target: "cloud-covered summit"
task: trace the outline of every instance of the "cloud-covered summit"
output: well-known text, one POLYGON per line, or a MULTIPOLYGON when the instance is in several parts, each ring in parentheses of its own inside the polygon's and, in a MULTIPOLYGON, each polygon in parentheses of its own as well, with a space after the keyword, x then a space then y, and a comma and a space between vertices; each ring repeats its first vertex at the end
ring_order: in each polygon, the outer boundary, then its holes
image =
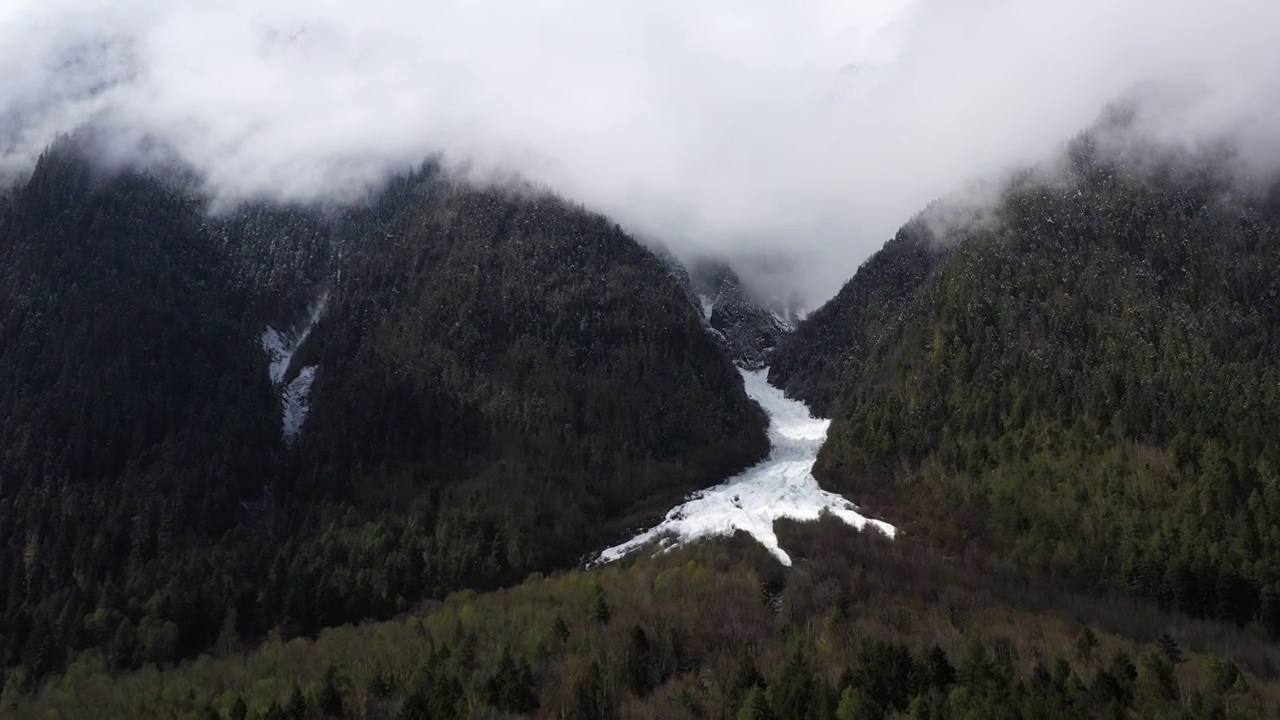
POLYGON ((827 296, 914 211, 971 179, 1043 157, 1097 115, 1102 106, 1141 83, 1172 89, 1179 100, 1149 120, 1151 134, 1181 144, 1229 134, 1245 145, 1243 156, 1266 167, 1278 154, 1270 119, 1280 107, 1280 67, 1274 50, 1280 5, 1259 0, 907 0, 765 2, 761 0, 474 1, 205 0, 6 0, 0 14, 0 173, 21 173, 56 135, 93 123, 118 157, 131 158, 142 147, 163 146, 201 171, 210 193, 229 199, 264 196, 293 200, 347 199, 432 153, 479 173, 518 174, 613 216, 638 235, 660 239, 679 254, 784 252, 796 256, 799 279, 814 300, 827 296))

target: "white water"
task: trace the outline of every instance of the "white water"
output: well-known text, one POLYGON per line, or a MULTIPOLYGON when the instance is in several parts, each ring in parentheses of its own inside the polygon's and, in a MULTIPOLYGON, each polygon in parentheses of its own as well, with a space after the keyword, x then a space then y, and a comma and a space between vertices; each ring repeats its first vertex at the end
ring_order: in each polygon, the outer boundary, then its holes
MULTIPOLYGON (((269 326, 264 330, 261 339, 262 345, 269 358, 268 372, 273 384, 279 386, 283 383, 295 353, 305 340, 322 315, 327 303, 328 295, 324 294, 314 303, 304 323, 298 328, 290 332, 281 332, 269 326)), ((309 393, 317 370, 316 366, 307 366, 300 369, 298 375, 281 389, 282 421, 282 435, 286 442, 294 440, 301 430, 309 409, 309 393)))
POLYGON ((861 515, 853 504, 839 495, 822 490, 811 473, 818 451, 825 439, 830 421, 813 417, 803 403, 786 398, 780 390, 767 383, 767 369, 755 371, 742 371, 747 394, 762 406, 770 419, 768 431, 772 449, 765 460, 722 484, 694 494, 686 502, 670 511, 659 525, 626 542, 603 551, 597 558, 598 563, 611 562, 644 547, 654 546, 663 551, 700 538, 729 535, 741 529, 752 535, 785 565, 791 565, 790 557, 779 545, 773 527, 776 519, 815 520, 825 511, 860 530, 869 524, 891 538, 897 533, 893 525, 861 515))

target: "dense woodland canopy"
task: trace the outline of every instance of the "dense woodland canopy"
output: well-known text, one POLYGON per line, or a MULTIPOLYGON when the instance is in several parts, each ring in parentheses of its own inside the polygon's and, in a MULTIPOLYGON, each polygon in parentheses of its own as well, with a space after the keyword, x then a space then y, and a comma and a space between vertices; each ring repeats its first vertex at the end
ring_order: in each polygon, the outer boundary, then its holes
POLYGON ((275 627, 290 635, 360 618, 386 616, 449 590, 514 582, 533 570, 563 566, 679 499, 764 455, 764 419, 662 262, 603 219, 542 194, 515 196, 457 186, 431 166, 398 180, 366 206, 336 213, 251 206, 212 215, 189 177, 96 169, 69 139, 45 154, 28 181, 0 198, 0 653, 9 683, 31 684, 86 648, 101 648, 111 668, 171 662, 214 645, 258 637, 275 627), (281 442, 279 393, 268 380, 263 328, 294 324, 323 290, 330 295, 325 316, 297 360, 319 366, 311 416, 298 443, 281 442))
POLYGON ((517 535, 503 539, 503 552, 520 567, 544 567, 636 523, 635 508, 662 513, 673 499, 724 477, 764 454, 763 415, 744 398, 741 381, 664 265, 606 220, 544 196, 512 198, 498 190, 462 192, 442 180, 414 195, 390 222, 351 229, 360 240, 342 240, 347 256, 330 293, 330 308, 302 349, 295 364, 318 364, 313 413, 296 454, 298 492, 397 502, 458 479, 476 495, 499 498, 517 535))
POLYGON ((710 328, 739 366, 754 370, 763 369, 769 365, 776 347, 792 328, 794 316, 789 307, 769 307, 769 303, 753 294, 732 269, 720 262, 703 259, 692 264, 690 285, 701 303, 710 308, 707 319, 710 328))
POLYGON ((1100 126, 1069 143, 1061 163, 1012 178, 989 213, 964 214, 941 202, 911 221, 830 301, 788 334, 757 307, 700 320, 696 281, 635 244, 609 221, 545 196, 462 187, 431 165, 396 181, 364 207, 333 213, 253 206, 212 217, 182 176, 98 175, 65 147, 47 154, 29 182, 0 202, 0 583, 4 684, 0 712, 20 717, 360 718, 549 717, 578 718, 1244 718, 1280 716, 1280 355, 1280 186, 1238 181, 1220 147, 1193 155, 1112 143, 1116 127, 1100 126), (777 527, 796 565, 786 570, 742 537, 587 571, 528 573, 560 568, 764 453, 763 416, 745 397, 729 356, 748 365, 768 356, 772 380, 834 420, 814 474, 902 531, 893 542, 829 520, 777 527), (279 388, 268 382, 261 329, 295 324, 319 296, 328 303, 286 375, 317 367, 305 431, 293 444, 281 440, 279 388))
POLYGON ((313 640, 271 640, 247 653, 222 650, 170 671, 108 674, 97 650, 82 656, 67 674, 31 695, 0 697, 0 708, 13 717, 126 717, 407 720, 491 717, 824 720, 869 720, 883 718, 1184 718, 1188 720, 1275 717, 1280 688, 1262 672, 1280 662, 1275 646, 1235 630, 1188 620, 1122 600, 1069 596, 969 560, 943 557, 918 545, 857 534, 832 518, 813 524, 780 523, 779 530, 797 565, 787 572, 750 538, 716 541, 622 566, 533 578, 507 591, 456 594, 441 605, 394 621, 328 629, 313 640))
POLYGON ((1030 172, 1011 182, 990 216, 937 236, 928 210, 864 265, 836 299, 800 328, 771 376, 791 392, 815 402, 836 419, 815 471, 822 481, 916 535, 955 549, 975 544, 1083 589, 1122 589, 1166 607, 1243 626, 1280 639, 1280 269, 1280 186, 1243 185, 1233 178, 1231 159, 1215 151, 1192 156, 1150 149, 1113 152, 1099 130, 1074 139, 1051 179, 1030 172))

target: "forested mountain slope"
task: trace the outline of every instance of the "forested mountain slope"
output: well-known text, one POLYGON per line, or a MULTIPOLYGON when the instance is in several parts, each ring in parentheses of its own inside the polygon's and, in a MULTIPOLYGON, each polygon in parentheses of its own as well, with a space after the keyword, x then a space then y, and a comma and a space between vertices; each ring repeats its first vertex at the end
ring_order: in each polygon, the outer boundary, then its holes
POLYGON ((1158 151, 1113 153, 1091 132, 1070 143, 1063 166, 1051 175, 1031 172, 1011 182, 988 218, 931 238, 927 215, 910 225, 868 262, 833 301, 809 318, 780 352, 773 379, 831 413, 835 420, 815 472, 824 483, 892 521, 918 520, 902 530, 953 548, 978 545, 1077 584, 1123 588, 1171 608, 1246 625, 1280 637, 1280 439, 1280 191, 1236 184, 1222 155, 1191 156, 1158 151))
POLYGON ((832 518, 813 524, 779 523, 787 547, 795 549, 795 567, 785 570, 750 538, 719 539, 627 563, 530 579, 515 588, 485 594, 459 593, 437 606, 394 620, 325 630, 314 640, 270 640, 247 652, 231 648, 167 671, 106 672, 96 651, 83 655, 72 670, 29 696, 0 694, 0 712, 15 719, 50 717, 248 719, 444 720, 475 717, 600 718, 725 718, 791 720, 1014 718, 1052 719, 1157 717, 1193 720, 1275 717, 1280 690, 1268 668, 1280 661, 1275 647, 1247 634, 1112 600, 1074 597, 1014 576, 995 577, 980 567, 873 534, 859 535, 832 518))
POLYGON ((773 354, 769 377, 771 382, 807 402, 817 415, 829 417, 835 413, 841 395, 857 385, 865 365, 880 342, 896 328, 925 283, 941 252, 923 219, 916 218, 901 229, 894 238, 864 263, 836 297, 820 307, 802 321, 773 354))
POLYGON ((722 262, 705 258, 693 263, 690 272, 692 288, 703 308, 708 323, 736 363, 748 370, 762 369, 770 363, 774 349, 791 329, 789 323, 752 294, 733 270, 722 262))
POLYGON ((359 218, 345 232, 341 270, 330 291, 329 308, 298 354, 295 365, 317 365, 312 411, 293 455, 294 469, 283 491, 380 507, 456 488, 469 503, 470 555, 450 556, 445 548, 404 582, 423 582, 426 587, 488 586, 515 573, 576 560, 585 550, 656 516, 688 492, 712 484, 761 457, 767 449, 763 414, 746 399, 740 379, 663 263, 605 219, 544 195, 511 196, 496 190, 475 190, 455 185, 428 169, 405 185, 401 210, 380 219, 359 218))
POLYGON ((203 206, 179 186, 131 172, 109 177, 92 171, 68 141, 43 157, 30 180, 7 197, 0 223, 0 478, 0 610, 5 665, 21 662, 37 673, 56 668, 70 648, 104 642, 119 634, 120 645, 135 646, 138 627, 169 654, 202 648, 208 629, 191 626, 200 601, 187 599, 185 588, 208 577, 208 558, 200 570, 165 563, 183 555, 185 537, 221 535, 236 524, 240 499, 256 496, 270 471, 273 437, 271 396, 254 337, 253 297, 238 282, 203 221, 203 206), (109 625, 100 621, 112 610, 118 611, 109 625), (145 611, 144 602, 164 600, 145 611), (127 625, 119 611, 134 615, 127 625))
POLYGON ((212 216, 189 177, 95 170, 70 140, 47 152, 29 180, 0 199, 0 647, 5 668, 30 683, 85 647, 103 647, 111 667, 161 662, 280 627, 286 634, 315 631, 326 624, 397 612, 428 596, 463 586, 493 586, 572 560, 651 511, 758 458, 766 451, 762 419, 744 395, 740 379, 658 261, 604 219, 547 197, 517 197, 455 185, 430 168, 399 180, 365 206, 332 213, 258 205, 212 216), (295 444, 281 441, 279 392, 269 380, 262 331, 295 324, 324 290, 330 297, 325 314, 291 367, 316 366, 312 412, 295 444))

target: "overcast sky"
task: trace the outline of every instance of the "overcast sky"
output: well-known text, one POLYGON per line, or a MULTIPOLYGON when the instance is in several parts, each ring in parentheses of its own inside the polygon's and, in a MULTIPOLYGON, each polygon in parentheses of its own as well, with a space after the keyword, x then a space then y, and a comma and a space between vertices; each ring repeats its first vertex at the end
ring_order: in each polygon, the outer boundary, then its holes
POLYGON ((0 0, 0 172, 21 172, 54 136, 90 121, 109 127, 116 147, 128 150, 142 137, 162 141, 206 174, 209 192, 227 199, 264 195, 295 199, 347 197, 433 152, 486 172, 517 173, 612 216, 637 235, 658 239, 680 253, 758 251, 795 257, 796 280, 815 301, 827 297, 916 210, 970 180, 1041 159, 1094 118, 1104 104, 1141 82, 1156 82, 1190 99, 1151 130, 1180 143, 1227 131, 1244 138, 1251 158, 1271 159, 1280 93, 1280 3, 1273 0, 373 0, 0 0))

